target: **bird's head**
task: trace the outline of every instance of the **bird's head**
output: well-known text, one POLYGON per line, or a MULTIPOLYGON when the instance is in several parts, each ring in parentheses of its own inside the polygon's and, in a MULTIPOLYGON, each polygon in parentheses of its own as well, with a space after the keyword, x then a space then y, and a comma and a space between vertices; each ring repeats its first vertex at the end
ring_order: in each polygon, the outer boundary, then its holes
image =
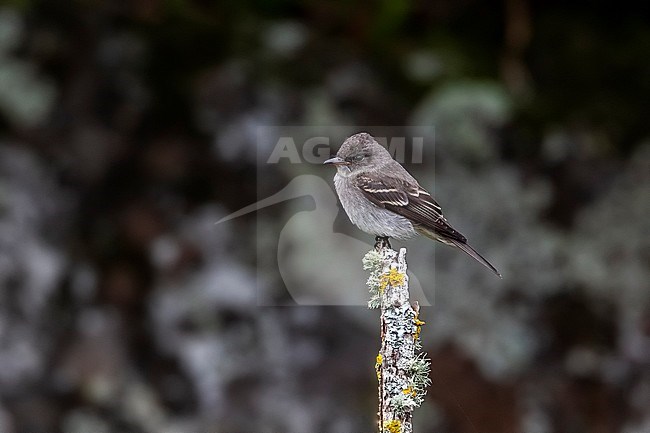
POLYGON ((353 135, 346 139, 338 151, 336 156, 325 161, 324 164, 330 164, 335 165, 341 174, 348 174, 371 167, 380 167, 392 159, 388 151, 375 140, 370 134, 364 132, 353 135))

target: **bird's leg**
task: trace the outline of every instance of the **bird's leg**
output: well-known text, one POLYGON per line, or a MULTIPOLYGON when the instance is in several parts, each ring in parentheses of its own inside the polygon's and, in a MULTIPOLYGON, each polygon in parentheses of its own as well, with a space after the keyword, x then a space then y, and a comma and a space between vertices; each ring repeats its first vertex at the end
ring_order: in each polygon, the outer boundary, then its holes
POLYGON ((389 241, 389 237, 376 236, 374 248, 378 251, 382 250, 384 248, 392 248, 390 243, 389 241))

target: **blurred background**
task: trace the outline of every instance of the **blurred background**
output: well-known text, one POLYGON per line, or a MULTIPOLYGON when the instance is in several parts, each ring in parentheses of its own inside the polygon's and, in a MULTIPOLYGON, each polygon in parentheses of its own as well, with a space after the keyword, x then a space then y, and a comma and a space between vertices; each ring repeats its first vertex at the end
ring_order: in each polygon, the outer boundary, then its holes
MULTIPOLYGON (((260 256, 259 218, 279 232, 296 212, 314 208, 310 201, 291 200, 216 226, 213 222, 259 199, 259 174, 269 193, 280 190, 299 174, 314 173, 331 183, 333 172, 318 166, 260 167, 256 131, 265 125, 430 125, 437 146, 424 152, 425 164, 411 168, 424 186, 434 186, 448 217, 504 275, 502 282, 455 250, 436 246, 435 278, 430 268, 433 246, 423 239, 409 244, 409 262, 433 305, 422 310, 424 348, 432 359, 432 386, 423 407, 414 412, 415 431, 446 433, 646 433, 650 431, 650 90, 650 15, 645 4, 509 0, 501 1, 280 1, 224 2, 169 0, 101 1, 12 0, 0 5, 0 433, 363 432, 375 429, 376 381, 373 365, 379 343, 377 313, 360 306, 257 306, 260 280, 278 304, 288 300, 281 279, 271 276, 278 262, 260 256)), ((291 241, 283 256, 301 270, 320 266, 304 254, 323 245, 343 253, 302 220, 286 233, 291 241)), ((329 283, 365 295, 365 286, 340 272, 329 283)), ((338 214, 334 228, 369 244, 371 240, 338 214)))

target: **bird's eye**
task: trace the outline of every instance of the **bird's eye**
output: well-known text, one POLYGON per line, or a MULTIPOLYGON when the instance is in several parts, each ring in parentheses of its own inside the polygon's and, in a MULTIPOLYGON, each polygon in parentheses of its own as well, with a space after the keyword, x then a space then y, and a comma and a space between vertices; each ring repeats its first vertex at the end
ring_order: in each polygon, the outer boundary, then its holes
POLYGON ((364 155, 361 154, 359 155, 354 156, 354 161, 358 162, 364 159, 364 155))

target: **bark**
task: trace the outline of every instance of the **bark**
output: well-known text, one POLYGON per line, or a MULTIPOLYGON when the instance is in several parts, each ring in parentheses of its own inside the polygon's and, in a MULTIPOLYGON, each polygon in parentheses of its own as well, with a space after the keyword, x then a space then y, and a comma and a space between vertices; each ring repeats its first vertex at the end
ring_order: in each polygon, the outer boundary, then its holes
POLYGON ((371 297, 368 308, 379 308, 381 312, 381 345, 376 364, 378 383, 379 403, 378 422, 379 432, 400 433, 412 433, 412 411, 423 402, 429 381, 429 361, 421 351, 420 338, 420 328, 424 323, 419 318, 419 306, 416 301, 412 306, 409 300, 409 295, 406 256, 406 249, 402 248, 399 253, 385 245, 380 245, 377 249, 370 251, 364 258, 364 269, 371 271, 368 281, 371 297))

